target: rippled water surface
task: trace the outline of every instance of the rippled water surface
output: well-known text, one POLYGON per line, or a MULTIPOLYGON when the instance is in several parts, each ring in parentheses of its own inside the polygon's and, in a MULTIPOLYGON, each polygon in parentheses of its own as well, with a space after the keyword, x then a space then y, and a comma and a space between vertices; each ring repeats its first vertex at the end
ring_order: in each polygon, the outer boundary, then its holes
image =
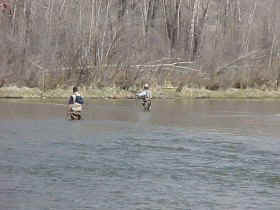
POLYGON ((144 113, 134 101, 99 101, 91 99, 87 101, 83 115, 85 120, 72 122, 65 120, 65 108, 60 101, 50 102, 34 101, 0 101, 0 210, 77 210, 88 209, 107 210, 126 209, 169 210, 242 209, 278 210, 280 206, 280 101, 197 100, 193 101, 154 101, 151 113, 144 113))

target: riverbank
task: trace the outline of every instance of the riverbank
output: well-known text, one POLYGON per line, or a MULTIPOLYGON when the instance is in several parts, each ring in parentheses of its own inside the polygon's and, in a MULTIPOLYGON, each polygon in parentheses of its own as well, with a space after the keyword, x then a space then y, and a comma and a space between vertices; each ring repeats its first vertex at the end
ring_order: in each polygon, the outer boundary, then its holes
MULTIPOLYGON (((271 90, 249 89, 235 89, 219 90, 213 91, 205 89, 201 89, 185 88, 180 92, 176 92, 176 88, 153 88, 152 90, 154 98, 164 99, 168 98, 172 99, 173 98, 219 98, 224 99, 222 98, 250 99, 250 98, 254 99, 271 98, 280 99, 280 90, 271 90)), ((42 91, 38 88, 30 88, 24 87, 20 88, 16 87, 2 87, 0 90, 0 98, 68 98, 72 93, 72 89, 60 89, 60 88, 53 90, 42 91)), ((84 97, 90 98, 125 99, 133 99, 137 90, 128 91, 117 88, 108 88, 98 89, 81 88, 80 91, 84 97)))

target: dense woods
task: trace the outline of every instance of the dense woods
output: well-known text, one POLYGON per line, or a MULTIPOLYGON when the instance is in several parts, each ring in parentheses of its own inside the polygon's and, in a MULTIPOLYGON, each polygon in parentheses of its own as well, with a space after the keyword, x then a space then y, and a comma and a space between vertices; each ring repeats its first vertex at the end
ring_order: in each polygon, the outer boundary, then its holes
POLYGON ((183 86, 196 87, 204 87, 208 89, 235 88, 277 88, 280 77, 280 53, 279 49, 280 41, 280 0, 134 0, 0 0, 0 86, 11 85, 46 88, 66 87, 73 84, 100 88, 106 86, 120 87, 127 89, 134 85, 140 85, 145 82, 160 86, 171 84, 180 90, 183 86))

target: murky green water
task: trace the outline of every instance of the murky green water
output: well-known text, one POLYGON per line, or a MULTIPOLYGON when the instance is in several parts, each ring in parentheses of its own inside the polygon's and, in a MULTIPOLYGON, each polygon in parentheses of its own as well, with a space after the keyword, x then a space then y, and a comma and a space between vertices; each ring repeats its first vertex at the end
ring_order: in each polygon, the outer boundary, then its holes
POLYGON ((142 113, 135 101, 104 101, 88 100, 84 113, 84 120, 73 122, 64 120, 66 107, 61 105, 62 101, 56 101, 52 104, 35 101, 10 101, 0 100, 0 210, 47 210, 51 209, 68 210, 93 209, 101 210, 132 209, 202 210, 209 209, 243 209, 278 210, 280 205, 279 197, 280 193, 280 101, 242 101, 234 100, 222 101, 208 100, 186 101, 154 101, 151 113, 142 113))

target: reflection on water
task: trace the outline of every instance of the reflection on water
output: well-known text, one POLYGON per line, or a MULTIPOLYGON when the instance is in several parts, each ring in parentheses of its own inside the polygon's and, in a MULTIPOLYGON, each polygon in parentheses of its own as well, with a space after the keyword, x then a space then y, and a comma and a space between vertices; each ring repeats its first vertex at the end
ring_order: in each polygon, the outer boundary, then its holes
POLYGON ((280 180, 279 157, 280 147, 278 126, 280 122, 280 110, 279 101, 243 101, 231 100, 225 101, 205 100, 183 101, 154 101, 152 113, 142 113, 134 101, 101 101, 87 100, 84 113, 85 120, 72 122, 64 120, 66 107, 64 101, 58 100, 51 103, 39 101, 0 102, 0 209, 26 209, 30 210, 47 209, 157 209, 279 209, 280 180))

